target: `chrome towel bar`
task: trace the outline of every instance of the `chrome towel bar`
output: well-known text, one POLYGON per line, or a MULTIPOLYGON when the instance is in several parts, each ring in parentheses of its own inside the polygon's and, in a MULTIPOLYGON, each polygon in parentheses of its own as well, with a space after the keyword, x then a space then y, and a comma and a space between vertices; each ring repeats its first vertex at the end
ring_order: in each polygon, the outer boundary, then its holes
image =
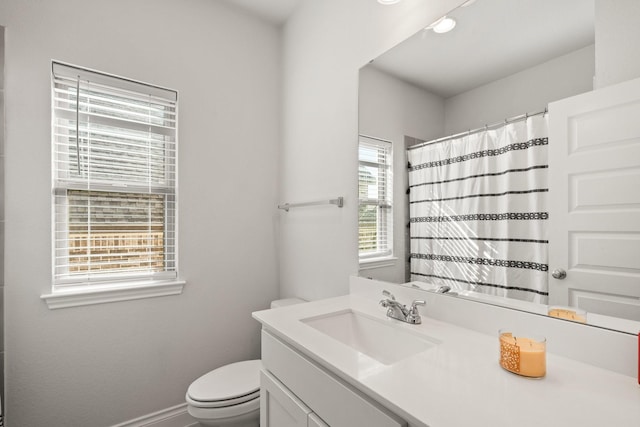
POLYGON ((326 205, 330 204, 335 205, 340 208, 343 207, 343 197, 339 197, 334 199, 310 202, 296 203, 287 203, 278 205, 278 209, 284 210, 288 212, 290 208, 294 208, 301 207, 321 205, 326 205))

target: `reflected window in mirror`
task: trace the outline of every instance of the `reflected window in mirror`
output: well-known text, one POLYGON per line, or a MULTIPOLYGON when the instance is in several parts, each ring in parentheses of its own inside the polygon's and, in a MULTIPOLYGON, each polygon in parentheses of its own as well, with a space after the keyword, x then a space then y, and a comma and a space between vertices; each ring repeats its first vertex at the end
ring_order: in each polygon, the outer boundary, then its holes
POLYGON ((359 258, 361 263, 393 257, 393 207, 392 198, 393 194, 392 177, 392 143, 381 139, 361 135, 359 139, 359 218, 358 222, 359 232, 359 258))

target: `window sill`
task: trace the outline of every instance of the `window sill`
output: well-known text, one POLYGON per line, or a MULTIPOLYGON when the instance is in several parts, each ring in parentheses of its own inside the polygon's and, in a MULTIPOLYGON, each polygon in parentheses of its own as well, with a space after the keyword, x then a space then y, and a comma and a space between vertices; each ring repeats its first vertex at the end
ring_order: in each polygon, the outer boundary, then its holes
POLYGON ((186 281, 172 280, 171 281, 151 282, 143 282, 138 284, 126 286, 99 286, 83 287, 79 289, 60 290, 40 296, 46 302, 49 309, 57 309, 88 305, 155 297, 181 294, 186 281))
POLYGON ((363 259, 359 261, 359 269, 364 270, 378 268, 390 267, 395 265, 395 262, 399 259, 396 257, 382 257, 378 258, 363 259))

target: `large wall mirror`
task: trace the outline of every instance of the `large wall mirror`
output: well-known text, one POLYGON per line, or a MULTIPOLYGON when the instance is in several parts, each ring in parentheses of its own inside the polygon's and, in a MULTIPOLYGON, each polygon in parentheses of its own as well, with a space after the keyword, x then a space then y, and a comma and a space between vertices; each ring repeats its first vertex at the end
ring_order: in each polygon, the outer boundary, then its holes
MULTIPOLYGON (((518 135, 516 143, 529 143, 529 147, 549 143, 544 128, 548 119, 547 107, 550 103, 593 90, 595 70, 594 0, 471 0, 446 15, 456 21, 453 30, 441 34, 431 25, 373 60, 359 71, 359 255, 361 276, 423 288, 426 292, 443 291, 452 295, 547 315, 553 302, 548 293, 550 275, 548 253, 549 237, 544 224, 548 219, 544 188, 548 188, 546 158, 536 160, 532 150, 509 149, 515 144, 501 139, 505 134, 518 135), (439 207, 437 213, 422 214, 420 221, 436 223, 431 229, 416 231, 415 196, 424 189, 410 181, 417 164, 460 163, 455 167, 465 167, 460 160, 503 151, 518 151, 494 172, 478 172, 473 169, 450 179, 447 171, 434 170, 428 184, 445 183, 438 200, 463 199, 462 185, 476 186, 480 180, 505 176, 514 171, 531 173, 527 181, 538 180, 527 193, 539 193, 540 199, 527 198, 528 208, 498 208, 492 220, 481 226, 470 223, 487 212, 486 208, 439 207), (420 270, 416 261, 439 261, 420 270), (474 248, 479 255, 470 258, 464 245, 474 248), (427 245, 426 254, 415 249, 421 245, 427 245), (435 147, 420 154, 415 154, 424 147, 435 147), (457 151, 467 145, 467 154, 457 151)), ((640 299, 638 295, 622 304, 591 304, 586 313, 568 302, 552 313, 557 316, 594 325, 636 334, 640 328, 640 299)))

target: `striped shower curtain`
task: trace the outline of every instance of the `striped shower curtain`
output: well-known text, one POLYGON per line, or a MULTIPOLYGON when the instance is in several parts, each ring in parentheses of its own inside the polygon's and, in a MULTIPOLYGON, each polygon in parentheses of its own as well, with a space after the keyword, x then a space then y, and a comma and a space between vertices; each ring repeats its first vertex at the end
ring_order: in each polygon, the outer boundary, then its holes
POLYGON ((547 114, 529 117, 503 126, 408 150, 411 254, 410 259, 411 279, 450 286, 455 290, 465 290, 547 304, 548 294, 548 243, 547 230, 548 214, 547 151, 548 143, 547 114))

